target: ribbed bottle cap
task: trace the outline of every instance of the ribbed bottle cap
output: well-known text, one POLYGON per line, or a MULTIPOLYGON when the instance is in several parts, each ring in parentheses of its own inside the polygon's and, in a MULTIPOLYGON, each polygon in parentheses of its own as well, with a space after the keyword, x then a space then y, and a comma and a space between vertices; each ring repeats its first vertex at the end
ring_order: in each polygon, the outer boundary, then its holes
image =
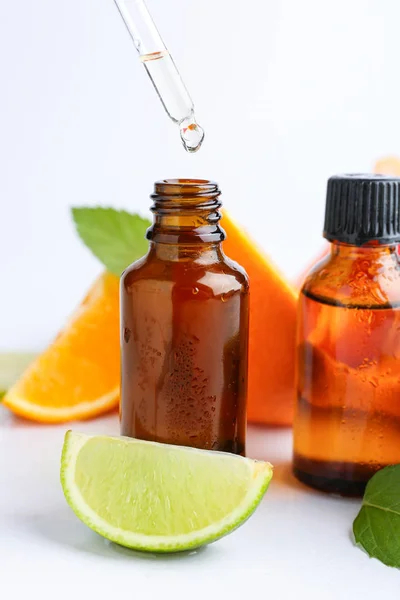
POLYGON ((400 242, 400 178, 382 175, 362 174, 346 174, 331 177, 328 181, 325 216, 324 237, 331 241, 336 241, 359 246, 373 240, 383 243, 400 242))

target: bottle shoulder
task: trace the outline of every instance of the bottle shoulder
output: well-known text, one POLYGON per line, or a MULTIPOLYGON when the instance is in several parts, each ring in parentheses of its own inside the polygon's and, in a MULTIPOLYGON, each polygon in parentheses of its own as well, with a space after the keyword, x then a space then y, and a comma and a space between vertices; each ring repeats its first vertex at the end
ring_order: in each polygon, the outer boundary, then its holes
POLYGON ((121 275, 121 283, 130 283, 128 282, 133 281, 138 277, 143 276, 142 272, 145 270, 148 264, 148 254, 147 254, 134 262, 125 269, 121 275))
POLYGON ((375 306, 396 305, 400 303, 400 264, 398 255, 394 253, 390 255, 381 255, 370 252, 354 257, 329 254, 320 260, 308 273, 302 287, 302 293, 329 303, 351 306, 375 306))
POLYGON ((236 281, 242 285, 245 290, 249 290, 249 279, 247 273, 243 267, 238 263, 229 258, 223 253, 223 260, 219 263, 221 272, 227 275, 232 276, 236 279, 236 281))
POLYGON ((216 293, 238 292, 247 293, 249 286, 249 281, 245 270, 233 261, 222 255, 219 260, 208 262, 202 262, 201 257, 197 260, 191 261, 167 261, 161 260, 154 256, 147 255, 128 267, 121 276, 121 284, 128 292, 132 285, 136 288, 147 285, 148 281, 163 283, 167 282, 172 283, 176 286, 200 286, 216 293))

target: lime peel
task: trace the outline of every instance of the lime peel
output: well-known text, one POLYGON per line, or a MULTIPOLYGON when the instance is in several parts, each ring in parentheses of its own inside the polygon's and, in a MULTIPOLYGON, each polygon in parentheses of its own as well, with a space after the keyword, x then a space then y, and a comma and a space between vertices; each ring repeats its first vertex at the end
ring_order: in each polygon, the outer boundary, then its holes
POLYGON ((196 548, 225 536, 244 523, 256 509, 267 489, 273 473, 271 464, 225 453, 213 452, 120 437, 90 436, 70 431, 65 436, 61 465, 61 482, 66 500, 80 520, 100 535, 123 546, 138 550, 156 552, 175 552, 196 548))

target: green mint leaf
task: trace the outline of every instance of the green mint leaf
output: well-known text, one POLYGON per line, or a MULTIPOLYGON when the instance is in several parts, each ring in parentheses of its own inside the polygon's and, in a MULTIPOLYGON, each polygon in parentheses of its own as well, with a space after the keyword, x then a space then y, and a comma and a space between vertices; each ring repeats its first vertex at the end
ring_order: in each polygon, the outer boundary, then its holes
POLYGON ((96 257, 103 263, 107 270, 119 276, 126 267, 139 258, 146 254, 149 244, 145 238, 146 229, 150 226, 150 221, 136 214, 132 214, 126 211, 109 208, 96 207, 92 208, 86 207, 72 208, 72 215, 80 238, 96 257))
POLYGON ((389 566, 400 568, 400 465, 393 465, 378 471, 372 478, 367 485, 361 509, 353 524, 353 530, 356 542, 362 546, 370 557, 374 557, 389 566))

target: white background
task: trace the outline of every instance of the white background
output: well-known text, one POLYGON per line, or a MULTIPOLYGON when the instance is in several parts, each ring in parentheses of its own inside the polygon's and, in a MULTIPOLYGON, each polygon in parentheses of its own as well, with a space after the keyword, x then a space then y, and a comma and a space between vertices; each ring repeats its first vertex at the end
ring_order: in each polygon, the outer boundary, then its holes
POLYGON ((200 153, 186 156, 174 125, 168 120, 139 60, 112 0, 0 0, 0 200, 1 214, 0 249, 0 349, 34 349, 47 343, 80 299, 101 267, 76 238, 69 214, 70 205, 108 205, 147 212, 153 183, 158 178, 186 176, 213 178, 222 185, 224 204, 290 278, 301 272, 320 249, 326 178, 336 172, 371 170, 377 157, 400 152, 399 90, 399 28, 400 6, 397 0, 181 0, 148 0, 152 13, 193 98, 207 137, 200 153))
MULTIPOLYGON (((223 189, 225 205, 291 279, 320 251, 326 177, 336 172, 371 170, 377 157, 400 153, 399 94, 399 1, 387 0, 147 0, 153 14, 195 102, 198 116, 207 133, 203 149, 194 156, 186 155, 145 74, 112 0, 0 0, 0 349, 36 349, 46 345, 102 268, 77 239, 68 213, 71 206, 102 204, 147 212, 154 179, 191 176, 217 179, 223 189)), ((0 586, 12 600, 25 588, 32 598, 62 597, 71 587, 75 598, 102 597, 112 589, 113 597, 232 599, 250 597, 329 599, 398 599, 399 575, 353 547, 350 528, 360 503, 334 499, 307 491, 290 477, 290 433, 252 431, 248 453, 277 464, 275 480, 256 516, 238 532, 194 557, 157 560, 133 555, 106 544, 79 523, 66 506, 58 482, 59 453, 65 428, 44 428, 15 421, 4 411, 0 412, 0 586)), ((87 425, 87 429, 116 433, 116 417, 87 425)))

